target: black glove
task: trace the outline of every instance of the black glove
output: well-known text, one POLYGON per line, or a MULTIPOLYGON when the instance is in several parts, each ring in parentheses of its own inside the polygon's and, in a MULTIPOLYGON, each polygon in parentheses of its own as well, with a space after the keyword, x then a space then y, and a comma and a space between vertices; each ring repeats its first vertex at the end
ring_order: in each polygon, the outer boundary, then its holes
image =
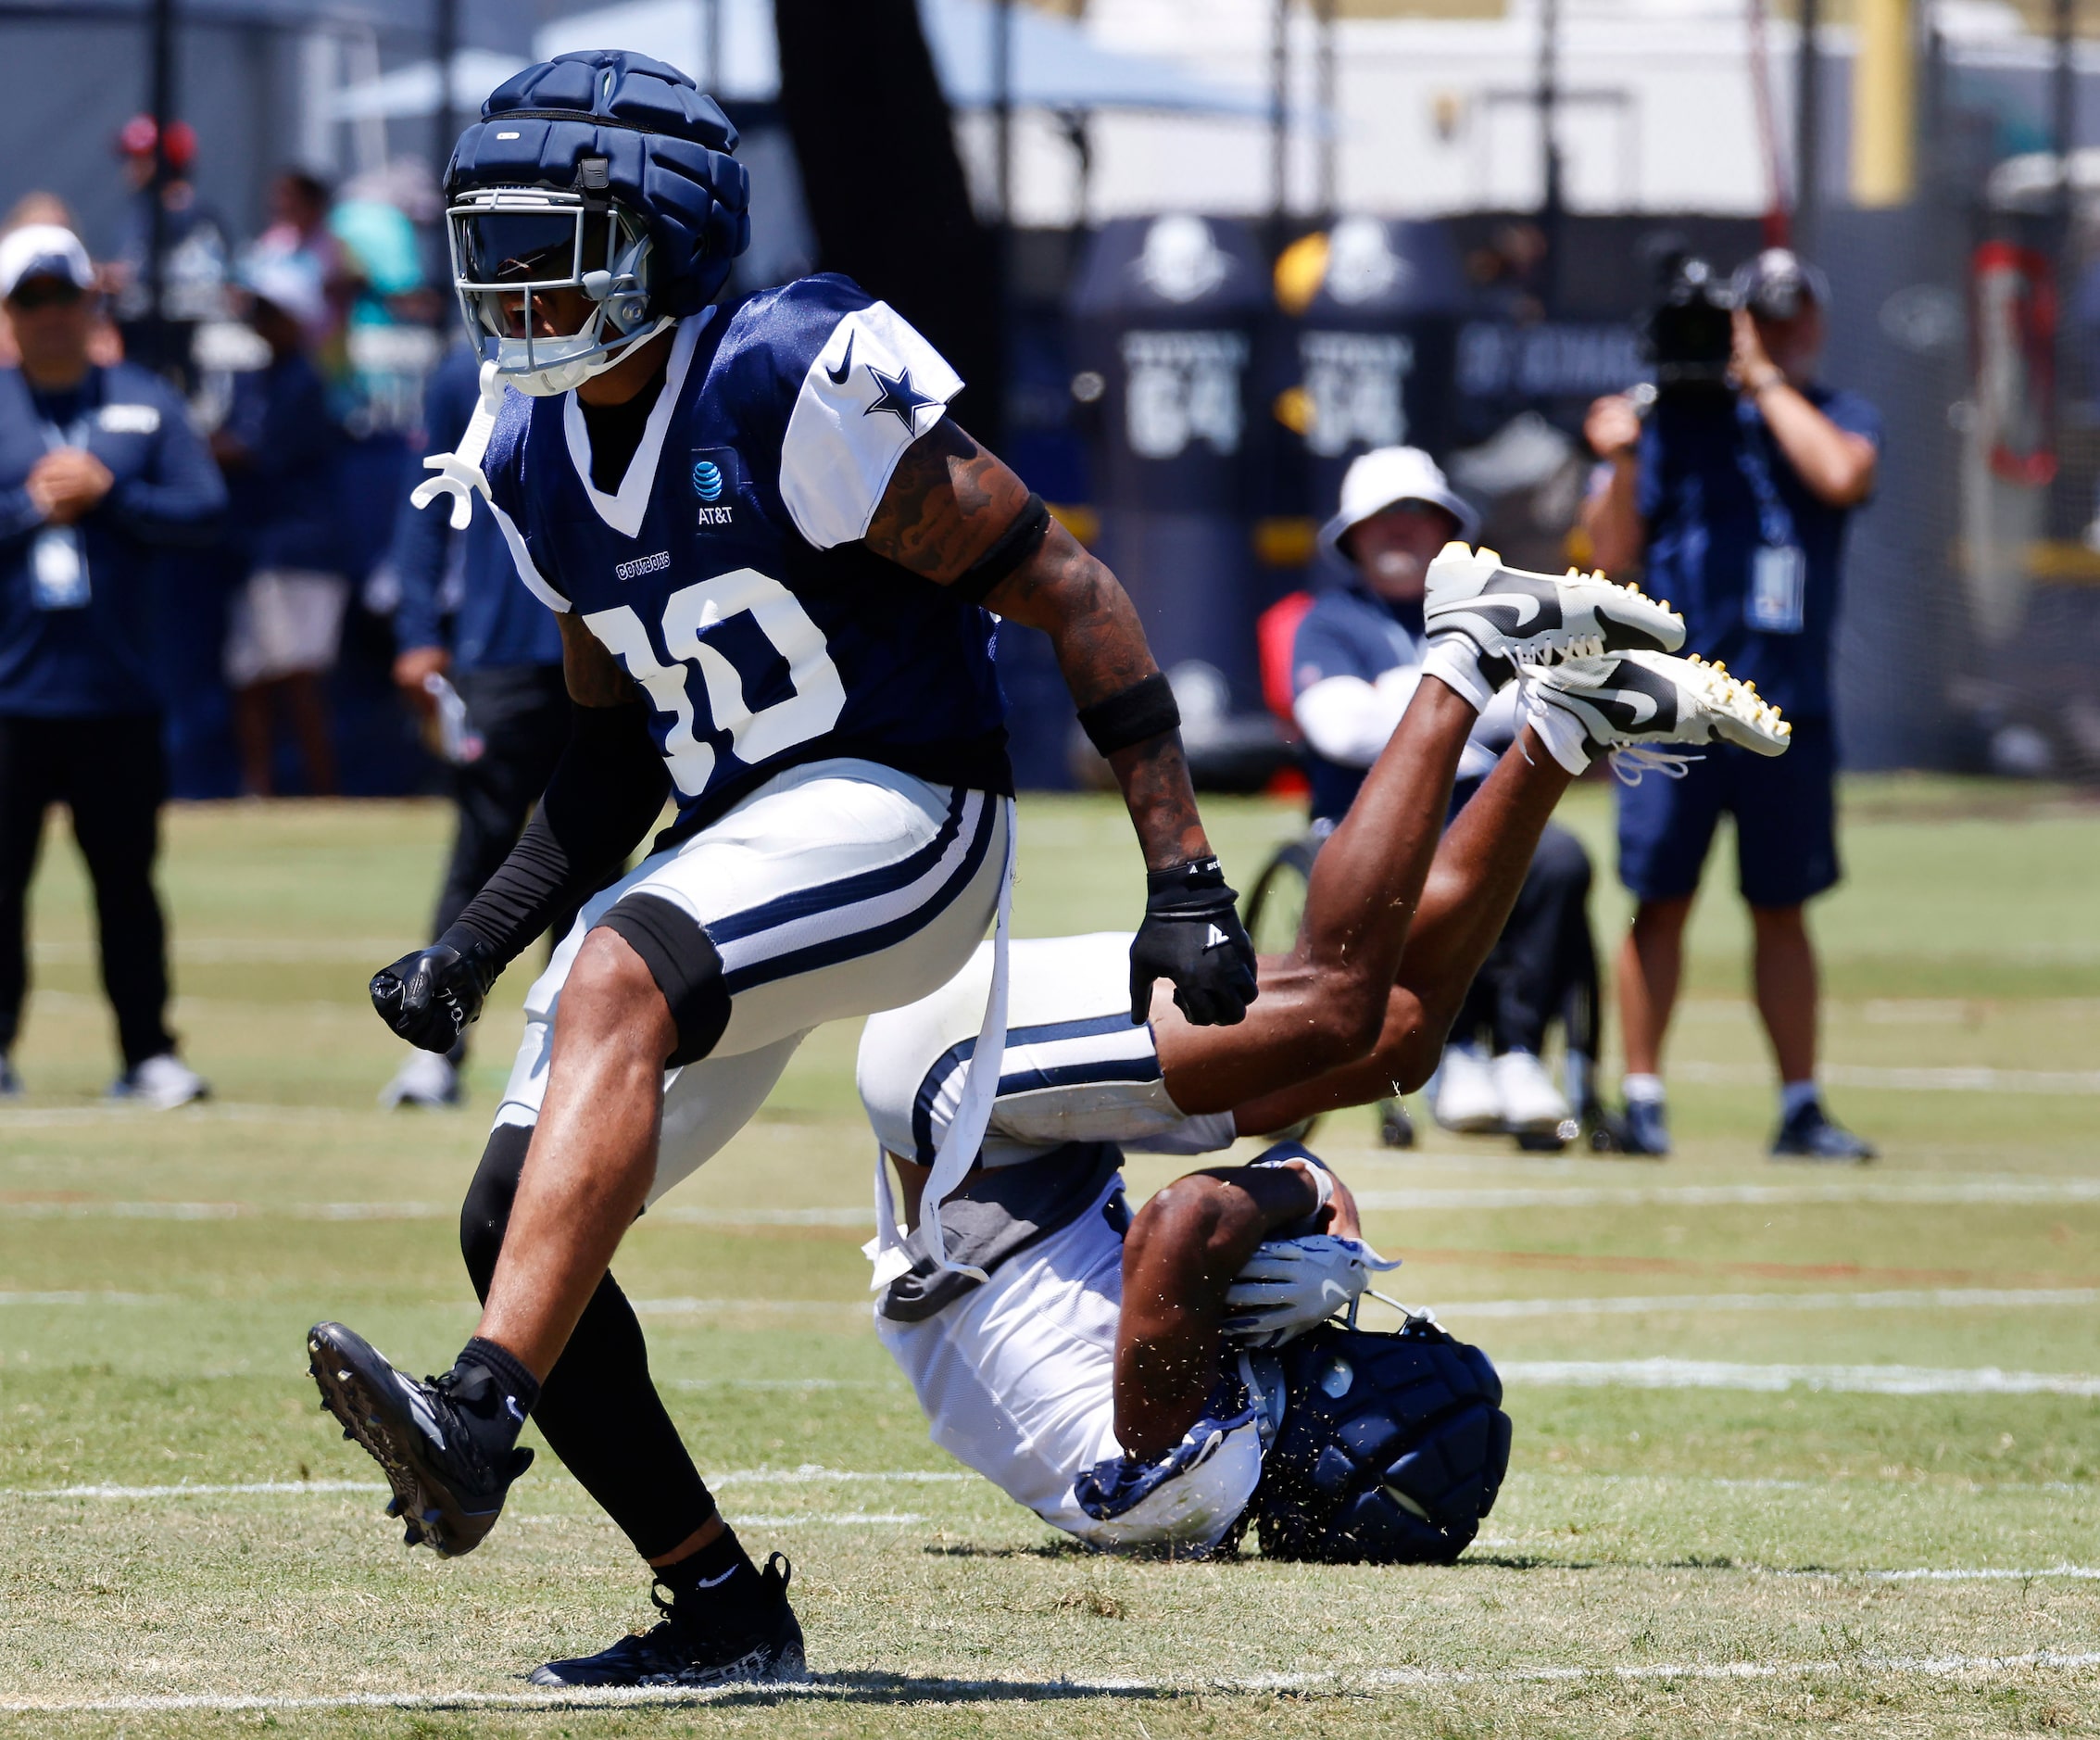
POLYGON ((1140 1025, 1148 1018, 1154 981, 1163 977, 1174 982, 1176 1004, 1194 1026, 1237 1025, 1257 994, 1254 951, 1236 910, 1236 893, 1224 880, 1218 860, 1212 858, 1147 874, 1147 911, 1131 948, 1132 1022, 1140 1025))
POLYGON ((488 946, 473 933, 455 924, 429 946, 406 955, 373 977, 369 987, 373 1006, 383 1019, 399 1037, 426 1051, 442 1053, 450 1051, 466 1027, 477 1020, 484 999, 501 968, 488 946))

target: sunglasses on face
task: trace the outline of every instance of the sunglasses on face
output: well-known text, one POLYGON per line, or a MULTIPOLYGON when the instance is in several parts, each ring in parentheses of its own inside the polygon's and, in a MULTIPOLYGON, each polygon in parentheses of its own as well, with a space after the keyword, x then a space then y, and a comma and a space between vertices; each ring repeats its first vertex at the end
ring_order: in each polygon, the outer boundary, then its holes
POLYGON ((79 303, 86 294, 80 287, 65 280, 40 277, 19 284, 7 298, 9 305, 21 310, 31 311, 50 307, 68 306, 79 303))

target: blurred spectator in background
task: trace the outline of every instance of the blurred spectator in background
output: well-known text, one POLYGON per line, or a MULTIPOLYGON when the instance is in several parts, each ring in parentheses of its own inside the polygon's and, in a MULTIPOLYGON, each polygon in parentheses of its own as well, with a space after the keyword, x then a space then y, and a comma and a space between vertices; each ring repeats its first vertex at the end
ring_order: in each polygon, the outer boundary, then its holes
POLYGON ((1754 993, 1783 1084, 1773 1156, 1844 1163, 1872 1159, 1872 1147, 1829 1118, 1817 1088, 1817 967, 1803 906, 1839 880, 1829 667, 1848 516, 1873 490, 1880 434, 1879 413, 1861 397, 1816 384, 1830 292, 1821 273, 1784 248, 1767 249, 1736 275, 1732 390, 1666 391, 1644 424, 1629 397, 1607 397, 1592 404, 1584 433, 1605 463, 1583 511, 1598 565, 1616 574, 1646 562, 1646 590, 1672 600, 1687 620, 1686 651, 1721 662, 1782 710, 1794 729, 1787 754, 1768 759, 1726 744, 1706 749, 1679 779, 1647 778, 1618 792, 1620 876, 1640 903, 1619 961, 1628 1126, 1638 1153, 1669 1152, 1660 1055, 1681 976, 1682 935, 1720 813, 1735 816, 1739 888, 1753 914, 1754 993))
MULTIPOLYGON (((57 195, 37 189, 21 196, 0 221, 0 235, 29 225, 54 226, 78 233, 79 227, 69 208, 57 195)), ((89 344, 89 357, 97 367, 108 367, 123 359, 123 345, 102 297, 94 299, 95 311, 89 344)), ((0 320, 0 368, 17 366, 19 361, 9 323, 0 320)))
MULTIPOLYGON (((186 371, 197 325, 225 318, 230 253, 227 226, 199 197, 188 176, 196 154, 196 135, 187 122, 174 121, 169 126, 166 150, 170 176, 159 194, 163 213, 162 314, 169 324, 167 361, 186 371)), ((152 115, 135 115, 119 132, 117 145, 133 197, 127 214, 117 256, 107 271, 115 316, 129 353, 144 360, 150 356, 152 308, 149 260, 152 239, 157 126, 152 115)))
POLYGON ((157 546, 206 538, 226 501, 222 483, 171 388, 135 365, 97 366, 89 356, 95 318, 93 270, 82 244, 68 229, 32 224, 0 237, 0 296, 22 362, 0 372, 0 1094, 22 1091, 10 1061, 27 987, 25 902, 47 809, 65 803, 94 888, 103 981, 116 1014, 125 1069, 110 1091, 167 1109, 203 1096, 207 1085, 181 1061, 164 1021, 168 992, 166 928, 152 880, 165 778, 159 712, 145 630, 157 546))
MULTIPOLYGON (((1386 448, 1360 456, 1345 474, 1339 511, 1321 530, 1321 544, 1347 564, 1349 584, 1322 593, 1299 624, 1292 656, 1293 714, 1309 748, 1306 763, 1315 831, 1329 830, 1341 818, 1415 692, 1424 653, 1424 600, 1428 567, 1447 542, 1477 536, 1478 517, 1426 452, 1413 448, 1386 448)), ((1452 1030, 1435 1084, 1432 1107, 1439 1123, 1462 1131, 1551 1135, 1571 1116, 1571 1107, 1540 1062, 1547 1024, 1563 1002, 1563 937, 1572 929, 1587 946, 1591 863, 1578 839, 1549 824, 1511 918, 1452 1030)), ((1516 692, 1513 685, 1482 715, 1459 766, 1453 812, 1469 798, 1515 732, 1516 692)))
POLYGON ((272 180, 270 199, 271 221, 251 246, 247 258, 253 267, 290 264, 304 272, 318 288, 318 299, 302 319, 308 357, 329 381, 339 379, 347 372, 345 334, 348 310, 358 292, 354 264, 329 225, 333 196, 327 183, 302 170, 284 170, 272 180))
MULTIPOLYGON (((545 787, 569 735, 571 707, 563 677, 560 637, 555 617, 527 591, 485 501, 474 500, 472 520, 463 536, 451 532, 443 498, 427 511, 403 505, 392 557, 401 593, 396 612, 395 679, 451 768, 458 827, 431 934, 441 935, 507 856, 545 787)), ((472 346, 460 342, 446 356, 424 390, 428 450, 447 453, 457 447, 478 401, 479 357, 472 346)), ((383 1104, 437 1106, 458 1103, 467 1040, 463 1033, 449 1054, 413 1050, 382 1096, 383 1104)), ((562 914, 549 927, 553 939, 565 934, 573 914, 562 914)))
POLYGON ((242 271, 250 325, 270 349, 268 366, 234 375, 228 416, 211 438, 212 451, 229 481, 228 536, 241 573, 228 623, 224 673, 234 692, 234 724, 245 791, 266 797, 275 790, 274 713, 282 702, 302 755, 308 793, 331 796, 338 787, 322 678, 335 662, 349 584, 339 569, 335 482, 337 434, 329 413, 325 385, 307 354, 308 335, 326 315, 320 283, 308 263, 290 255, 254 258, 242 271))

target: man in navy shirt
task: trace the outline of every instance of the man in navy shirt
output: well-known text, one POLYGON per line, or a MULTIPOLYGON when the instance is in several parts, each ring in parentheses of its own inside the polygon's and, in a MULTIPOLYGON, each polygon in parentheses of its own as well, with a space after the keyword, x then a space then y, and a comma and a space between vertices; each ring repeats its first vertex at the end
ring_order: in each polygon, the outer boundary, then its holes
POLYGON ((1849 515, 1873 491, 1880 436, 1880 415, 1864 398, 1816 384, 1829 293, 1821 273, 1785 249, 1767 249, 1737 274, 1732 394, 1719 387, 1664 395, 1644 424, 1628 397, 1600 398, 1585 424, 1590 444, 1608 462, 1583 514, 1600 566, 1616 573, 1645 562, 1647 590, 1674 601, 1688 622, 1688 647, 1754 684, 1795 726, 1790 753, 1770 761, 1718 746, 1675 780, 1650 778, 1619 792, 1620 876, 1640 902, 1619 962, 1628 1123, 1641 1152, 1668 1153, 1660 1056, 1680 976, 1683 930, 1720 813, 1736 818, 1739 888, 1753 914, 1755 996, 1783 1084, 1774 1157, 1845 1163, 1872 1159, 1873 1149, 1828 1117, 1816 1085, 1817 975, 1804 904, 1838 882, 1829 665, 1849 515))
MULTIPOLYGON (((442 934, 504 861, 547 784, 569 735, 571 721, 558 620, 527 591, 487 504, 475 500, 466 533, 452 532, 446 515, 404 503, 392 554, 401 595, 395 614, 395 681, 410 705, 426 717, 437 717, 444 687, 433 691, 433 677, 449 685, 465 714, 443 731, 458 820, 431 934, 442 934)), ((449 451, 463 437, 478 399, 479 357, 464 342, 450 350, 424 386, 424 425, 433 451, 449 451)), ((442 1105, 458 1103, 468 1037, 463 1032, 450 1053, 413 1050, 382 1097, 389 1104, 442 1105)), ((559 939, 574 914, 557 913, 548 928, 559 939)))
POLYGON ((95 315, 93 269, 79 239, 57 225, 31 225, 0 238, 0 292, 22 362, 0 372, 0 1095, 22 1091, 10 1061, 26 991, 25 902, 48 808, 65 803, 94 887, 103 981, 116 1013, 124 1067, 111 1092, 168 1109, 202 1096, 207 1087, 179 1058, 165 1022, 168 985, 164 919, 151 881, 165 782, 160 712, 145 629, 157 546, 207 541, 226 500, 222 481, 175 395, 155 376, 133 366, 94 367, 87 353, 95 315))

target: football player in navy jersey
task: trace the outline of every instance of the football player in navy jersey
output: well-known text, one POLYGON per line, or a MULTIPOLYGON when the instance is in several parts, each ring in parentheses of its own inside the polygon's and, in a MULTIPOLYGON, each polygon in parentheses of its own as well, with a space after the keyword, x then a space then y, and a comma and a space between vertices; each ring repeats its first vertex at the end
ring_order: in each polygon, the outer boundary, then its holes
MULTIPOLYGON (((748 235, 747 179, 721 109, 674 69, 635 55, 591 51, 530 68, 496 91, 458 145, 446 181, 457 289, 484 354, 481 405, 456 453, 434 459, 420 498, 485 496, 526 585, 559 616, 575 734, 516 851, 440 938, 374 977, 374 1005, 402 1038, 440 1052, 477 1015, 492 981, 567 901, 581 915, 527 998, 528 1033, 462 1215, 462 1249, 485 1308, 476 1333, 442 1378, 414 1381, 340 1324, 317 1325, 308 1344, 324 1403, 386 1471, 410 1543, 464 1554, 487 1533, 531 1455, 515 1444, 527 1415, 653 1568, 667 1620, 647 1638, 625 1639, 583 1671, 596 1683, 772 1678, 799 1671, 802 1645, 777 1555, 761 1575, 725 1525, 650 1382, 639 1323, 607 1267, 628 1225, 747 1122, 814 1025, 914 1002, 954 976, 994 921, 1003 948, 1012 849, 1011 791, 988 612, 1048 632, 1089 734, 1121 782, 1148 869, 1148 908, 1129 952, 1132 1021, 1142 1021, 1159 979, 1194 1024, 1237 1023, 1255 993, 1252 954, 1193 803, 1171 695, 1116 579, 1051 522, 1038 497, 945 415, 961 380, 904 319, 844 279, 826 275, 712 306, 748 235), (677 817, 635 870, 622 872, 669 795, 677 817)), ((986 1072, 923 1199, 940 1261, 939 1196, 970 1165, 996 1085, 986 1072)), ((994 1056, 1004 1040, 1004 976, 995 974, 981 1030, 994 1056)))

